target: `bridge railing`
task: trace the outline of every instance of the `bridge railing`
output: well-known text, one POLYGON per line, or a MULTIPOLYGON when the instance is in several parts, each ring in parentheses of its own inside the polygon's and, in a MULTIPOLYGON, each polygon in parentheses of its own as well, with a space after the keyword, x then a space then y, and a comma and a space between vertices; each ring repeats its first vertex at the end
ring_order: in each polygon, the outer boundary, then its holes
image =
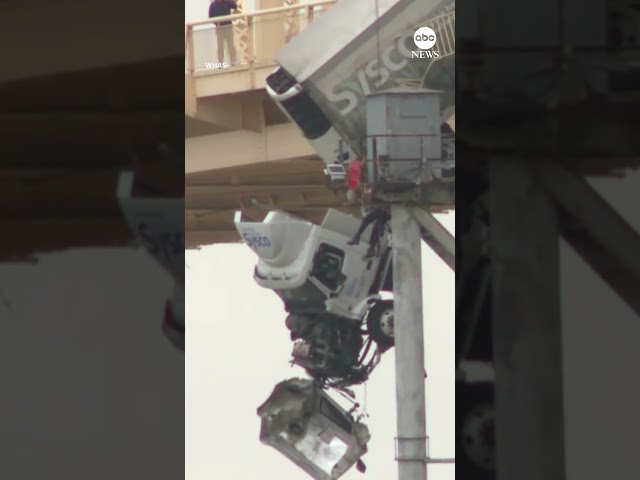
POLYGON ((185 74, 190 75, 205 75, 222 73, 231 69, 247 69, 251 72, 255 67, 275 65, 273 58, 278 50, 337 1, 335 0, 319 0, 308 4, 288 6, 246 13, 242 13, 187 23, 185 45, 185 74), (229 51, 225 48, 223 57, 219 59, 218 42, 225 35, 220 27, 216 26, 214 22, 228 22, 232 22, 231 26, 223 27, 227 32, 226 37, 232 36, 236 54, 236 63, 230 66, 229 51))

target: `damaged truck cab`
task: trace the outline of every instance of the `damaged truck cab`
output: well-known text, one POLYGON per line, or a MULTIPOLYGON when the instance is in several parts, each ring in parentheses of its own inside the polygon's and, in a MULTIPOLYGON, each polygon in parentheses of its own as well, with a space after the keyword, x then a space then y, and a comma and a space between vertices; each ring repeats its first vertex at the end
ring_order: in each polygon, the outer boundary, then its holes
MULTIPOLYGON (((382 353, 393 345, 393 302, 383 298, 380 291, 392 291, 390 233, 386 232, 380 240, 380 253, 377 257, 365 258, 367 245, 348 245, 360 224, 359 219, 330 208, 320 226, 280 211, 270 211, 261 223, 244 220, 241 212, 236 212, 235 225, 245 242, 259 257, 254 272, 254 279, 260 286, 273 290, 282 300, 288 315, 285 322, 294 343, 292 362, 305 368, 310 375, 320 381, 338 381, 344 384, 355 384, 365 381, 382 353), (375 344, 375 352, 370 356, 372 344, 375 344)), ((370 234, 371 226, 363 233, 370 234)))

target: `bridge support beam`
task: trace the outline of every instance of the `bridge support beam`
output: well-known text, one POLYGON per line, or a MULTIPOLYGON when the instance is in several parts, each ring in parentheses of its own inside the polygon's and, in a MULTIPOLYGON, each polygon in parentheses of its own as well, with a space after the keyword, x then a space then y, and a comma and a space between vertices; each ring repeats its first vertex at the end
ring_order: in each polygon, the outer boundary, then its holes
POLYGON ((582 178, 557 165, 550 163, 541 163, 531 167, 535 177, 555 201, 564 218, 562 232, 563 236, 582 257, 636 313, 640 315, 640 246, 640 236, 626 220, 617 212, 582 178))
POLYGON ((393 245, 394 318, 396 385, 397 419, 397 455, 399 480, 427 480, 427 453, 424 357, 424 343, 422 297, 421 240, 420 227, 410 208, 402 205, 393 205, 391 223, 394 234, 393 245))
POLYGON ((455 238, 430 212, 422 208, 414 208, 413 215, 420 225, 422 238, 429 247, 455 272, 455 238))

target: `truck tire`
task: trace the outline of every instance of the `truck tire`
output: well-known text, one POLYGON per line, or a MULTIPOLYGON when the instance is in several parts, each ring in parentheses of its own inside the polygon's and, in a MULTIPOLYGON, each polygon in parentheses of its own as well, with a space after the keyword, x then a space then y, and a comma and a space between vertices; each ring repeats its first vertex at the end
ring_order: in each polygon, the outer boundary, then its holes
POLYGON ((495 458, 494 389, 494 384, 489 382, 477 383, 465 383, 461 382, 456 385, 456 478, 463 480, 496 480, 495 458))
POLYGON ((386 350, 394 345, 394 314, 392 301, 379 301, 374 304, 367 316, 367 328, 370 336, 383 351, 386 350))

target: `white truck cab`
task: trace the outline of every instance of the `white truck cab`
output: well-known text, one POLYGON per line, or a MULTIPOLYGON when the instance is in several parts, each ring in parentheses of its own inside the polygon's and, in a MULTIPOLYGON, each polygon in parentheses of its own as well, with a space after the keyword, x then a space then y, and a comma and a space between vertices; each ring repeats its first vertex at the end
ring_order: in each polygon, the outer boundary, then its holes
MULTIPOLYGON (((380 239, 380 256, 369 259, 363 259, 368 245, 364 242, 354 246, 346 244, 356 232, 360 224, 360 219, 329 208, 322 225, 316 225, 283 212, 271 211, 261 223, 243 221, 241 212, 236 212, 235 226, 248 246, 260 257, 253 276, 259 285, 274 290, 283 300, 288 310, 297 313, 318 313, 325 312, 357 321, 361 320, 369 305, 369 300, 380 298, 378 292, 389 267, 390 256, 383 253, 388 251, 390 239, 388 233, 380 239)), ((371 226, 363 233, 363 238, 368 238, 371 226)))
MULTIPOLYGON (((387 230, 380 239, 378 255, 372 258, 364 258, 369 244, 348 245, 349 241, 355 234, 362 220, 330 208, 320 226, 280 211, 269 212, 263 222, 246 221, 240 212, 236 212, 235 225, 244 241, 259 257, 254 272, 254 280, 261 286, 272 290, 283 300, 288 316, 285 322, 295 343, 293 350, 294 363, 302 366, 316 379, 340 378, 348 384, 360 383, 366 379, 382 353, 393 345, 393 302, 381 297, 381 291, 392 291, 392 279, 390 234, 387 230), (376 343, 376 352, 367 364, 364 358, 369 351, 372 342, 376 343)), ((363 238, 369 238, 372 225, 363 232, 363 238)))

